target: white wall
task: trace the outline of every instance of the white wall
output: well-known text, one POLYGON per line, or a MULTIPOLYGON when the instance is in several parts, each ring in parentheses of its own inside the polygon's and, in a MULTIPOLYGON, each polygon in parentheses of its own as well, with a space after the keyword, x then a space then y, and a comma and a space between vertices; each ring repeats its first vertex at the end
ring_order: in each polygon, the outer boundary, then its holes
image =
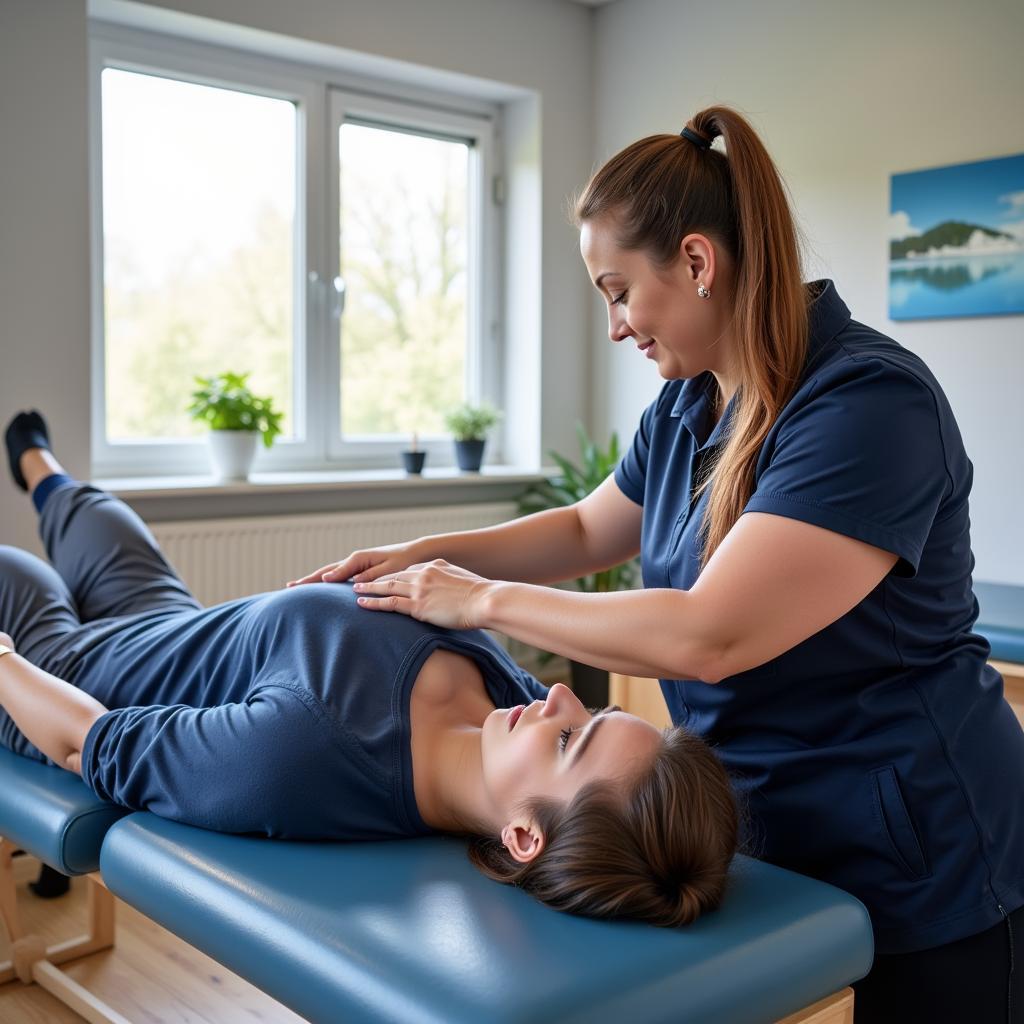
MULTIPOLYGON (((0 4, 0 428, 16 410, 38 405, 47 411, 53 436, 70 471, 85 476, 89 466, 89 270, 86 72, 86 18, 84 0, 3 0, 0 4)), ((5 453, 0 451, 0 541, 39 550, 29 500, 8 483, 5 453)))
MULTIPOLYGON (((766 142, 793 194, 797 215, 808 242, 807 277, 832 277, 855 318, 890 335, 925 359, 949 397, 975 469, 971 511, 975 579, 1024 584, 1024 400, 1024 316, 895 323, 887 317, 889 175, 900 172, 1024 152, 1024 59, 1024 5, 1018 0, 985 0, 965 5, 929 0, 883 0, 757 3, 752 0, 719 0, 714 4, 660 0, 618 0, 597 12, 595 39, 595 155, 599 162, 632 140, 654 132, 675 131, 696 111, 715 102, 735 106, 747 115, 766 142)), ((655 368, 627 346, 613 347, 604 333, 604 313, 595 303, 592 322, 594 427, 600 435, 615 428, 628 444, 639 415, 661 385, 655 368)))
MULTIPOLYGON (((586 278, 579 275, 576 233, 565 217, 565 198, 587 178, 593 157, 591 68, 593 13, 588 7, 560 0, 267 0, 157 0, 144 6, 167 18, 198 17, 324 45, 516 85, 532 92, 541 115, 539 179, 522 187, 539 189, 541 254, 535 273, 509 290, 505 302, 517 310, 539 303, 542 330, 540 424, 529 445, 538 461, 547 448, 575 452, 575 420, 587 415, 586 278)), ((89 322, 87 84, 86 0, 0 0, 0 205, 4 215, 0 232, 0 413, 3 423, 14 409, 38 405, 48 413, 60 454, 72 472, 85 478, 89 472, 89 322)), ((0 541, 39 550, 23 500, 4 484, 0 486, 0 541)), ((513 320, 536 333, 537 316, 513 320)))

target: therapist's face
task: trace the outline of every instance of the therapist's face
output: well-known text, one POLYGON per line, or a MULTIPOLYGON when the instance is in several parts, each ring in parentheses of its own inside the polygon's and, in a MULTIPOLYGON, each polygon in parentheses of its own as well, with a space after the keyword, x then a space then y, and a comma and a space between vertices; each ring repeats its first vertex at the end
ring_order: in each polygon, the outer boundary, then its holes
POLYGON ((668 268, 655 267, 644 252, 619 248, 615 223, 611 216, 583 222, 580 234, 581 253, 592 281, 607 303, 610 339, 614 342, 632 341, 640 354, 654 361, 664 380, 695 376, 705 370, 721 370, 727 355, 729 340, 723 337, 732 315, 725 253, 706 236, 694 232, 681 241, 679 258, 668 268), (700 282, 711 290, 711 299, 701 299, 696 292, 700 282))
POLYGON ((614 707, 592 715, 568 687, 555 683, 544 700, 537 700, 523 708, 497 709, 485 718, 481 740, 483 784, 495 808, 508 821, 526 821, 515 813, 522 802, 536 796, 544 796, 568 803, 585 784, 594 780, 624 781, 651 763, 664 738, 662 732, 651 723, 614 707), (581 741, 586 742, 581 754, 581 741))

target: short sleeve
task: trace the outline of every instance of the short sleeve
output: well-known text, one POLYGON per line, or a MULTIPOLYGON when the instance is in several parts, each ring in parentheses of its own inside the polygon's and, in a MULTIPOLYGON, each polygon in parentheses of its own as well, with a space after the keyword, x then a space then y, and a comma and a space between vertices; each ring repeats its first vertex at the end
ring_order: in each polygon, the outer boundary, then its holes
POLYGON ((318 718, 293 689, 271 685, 254 692, 243 702, 200 709, 183 705, 127 707, 106 712, 92 726, 82 747, 82 779, 99 797, 135 810, 148 810, 163 817, 219 831, 299 838, 310 828, 302 809, 307 801, 294 798, 297 793, 308 797, 324 755, 318 718))
POLYGON ((906 577, 916 576, 919 561, 942 499, 951 489, 936 399, 928 383, 912 373, 879 360, 845 362, 840 372, 816 384, 807 401, 785 417, 771 445, 762 452, 754 492, 743 510, 773 513, 797 519, 858 539, 900 556, 894 574, 906 577))
POLYGON ((655 421, 660 411, 668 389, 668 383, 663 386, 657 398, 649 404, 644 411, 630 447, 625 453, 614 471, 614 478, 620 490, 636 504, 643 506, 644 500, 647 465, 655 421))

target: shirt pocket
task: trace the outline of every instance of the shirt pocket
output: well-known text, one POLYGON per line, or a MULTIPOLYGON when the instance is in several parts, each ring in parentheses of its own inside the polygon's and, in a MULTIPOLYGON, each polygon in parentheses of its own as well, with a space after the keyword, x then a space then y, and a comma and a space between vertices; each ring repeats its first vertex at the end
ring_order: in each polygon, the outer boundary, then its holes
POLYGON ((931 875, 924 853, 901 788, 895 766, 890 764, 875 769, 872 774, 876 818, 898 863, 912 880, 921 880, 931 875))

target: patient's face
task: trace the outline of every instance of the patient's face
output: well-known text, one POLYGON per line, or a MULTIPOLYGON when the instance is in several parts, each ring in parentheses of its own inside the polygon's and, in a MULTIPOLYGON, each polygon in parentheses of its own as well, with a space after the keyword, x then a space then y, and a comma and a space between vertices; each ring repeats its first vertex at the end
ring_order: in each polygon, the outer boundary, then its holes
POLYGON ((643 719, 618 709, 607 709, 592 716, 569 688, 557 683, 549 692, 546 700, 537 700, 522 710, 499 708, 488 715, 483 725, 482 744, 483 782, 496 807, 510 814, 521 801, 539 795, 569 801, 584 784, 596 779, 626 779, 650 763, 662 742, 662 731, 643 719))

